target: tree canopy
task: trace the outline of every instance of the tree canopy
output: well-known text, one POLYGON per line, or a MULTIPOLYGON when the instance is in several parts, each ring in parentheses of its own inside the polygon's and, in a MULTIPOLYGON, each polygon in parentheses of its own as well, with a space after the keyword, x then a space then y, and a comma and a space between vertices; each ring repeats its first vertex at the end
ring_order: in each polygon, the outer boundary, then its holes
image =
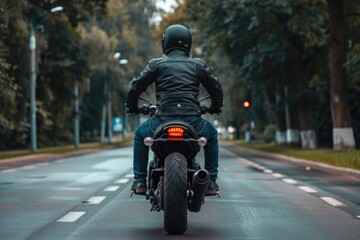
POLYGON ((28 0, 13 1, 5 0, 1 2, 0 47, 0 136, 0 149, 15 148, 21 148, 29 145, 29 45, 29 23, 37 23, 36 40, 36 67, 37 75, 36 96, 38 139, 39 147, 67 143, 72 143, 73 115, 73 89, 76 82, 80 86, 81 126, 81 135, 83 140, 96 135, 100 128, 101 104, 105 101, 103 88, 105 81, 112 85, 113 97, 113 110, 115 114, 123 114, 123 103, 125 91, 121 84, 130 80, 146 63, 153 49, 152 34, 152 26, 148 23, 156 9, 153 1, 105 0, 58 1, 44 0, 40 1, 28 0), (121 52, 121 57, 128 59, 129 65, 118 65, 119 59, 114 59, 114 52, 121 52), (56 13, 50 13, 50 9, 57 6, 63 6, 63 11, 56 13))
POLYGON ((360 7, 355 0, 344 1, 340 0, 224 0, 220 1, 186 0, 179 1, 173 12, 164 12, 157 9, 155 0, 82 0, 76 1, 32 0, 0 1, 0 149, 23 148, 29 145, 29 24, 35 21, 40 22, 36 35, 37 45, 36 52, 37 74, 36 99, 39 146, 71 143, 74 111, 74 85, 78 84, 80 91, 80 105, 81 137, 83 142, 99 135, 103 106, 110 101, 112 115, 125 116, 124 101, 126 92, 122 86, 139 73, 151 58, 161 54, 160 42, 162 31, 171 24, 180 23, 189 26, 193 35, 193 55, 204 58, 223 84, 225 93, 225 105, 222 116, 217 118, 220 122, 220 127, 235 127, 237 137, 243 137, 248 128, 248 110, 241 105, 244 98, 251 93, 251 111, 256 117, 255 126, 252 130, 252 138, 275 140, 281 144, 287 143, 309 148, 334 145, 332 138, 337 136, 343 141, 343 136, 338 131, 352 129, 358 148, 360 144, 360 34, 357 30, 360 25, 360 7), (49 9, 64 4, 61 13, 51 14, 49 9), (152 18, 159 13, 162 19, 158 26, 152 18), (128 65, 118 65, 119 59, 128 59, 128 65), (334 28, 334 19, 340 22, 341 28, 334 28), (120 58, 114 58, 114 53, 121 53, 120 58), (340 101, 342 105, 338 108, 335 103, 340 101), (334 37, 342 40, 334 42, 334 37), (333 48, 338 43, 340 48, 333 48), (344 115, 341 111, 350 112, 344 115))
MULTIPOLYGON (((253 88, 253 107, 259 114, 257 131, 263 132, 268 124, 274 124, 277 131, 284 131, 288 129, 298 129, 305 134, 301 136, 302 143, 306 142, 306 132, 314 129, 321 145, 331 145, 332 125, 330 107, 330 85, 329 42, 330 32, 329 25, 328 2, 324 0, 294 1, 287 0, 281 1, 276 0, 264 1, 240 0, 206 1, 185 0, 180 2, 174 13, 164 16, 164 28, 168 23, 182 22, 189 26, 193 31, 198 44, 203 48, 203 57, 209 59, 222 77, 226 79, 226 89, 230 94, 226 95, 231 121, 240 132, 245 121, 238 121, 239 117, 245 120, 238 108, 247 88, 253 88), (223 68, 234 73, 224 74, 223 68), (228 59, 228 65, 224 67, 224 58, 228 59)), ((360 139, 358 127, 359 112, 354 110, 360 106, 352 100, 359 98, 359 93, 356 89, 358 70, 355 64, 359 58, 357 45, 360 40, 354 26, 359 27, 359 18, 355 19, 359 12, 359 6, 353 1, 345 1, 343 10, 346 17, 346 38, 351 47, 346 48, 347 57, 344 66, 348 69, 347 80, 351 85, 346 99, 350 106, 354 130, 358 143, 360 139)), ((316 144, 316 138, 311 144, 316 144)))

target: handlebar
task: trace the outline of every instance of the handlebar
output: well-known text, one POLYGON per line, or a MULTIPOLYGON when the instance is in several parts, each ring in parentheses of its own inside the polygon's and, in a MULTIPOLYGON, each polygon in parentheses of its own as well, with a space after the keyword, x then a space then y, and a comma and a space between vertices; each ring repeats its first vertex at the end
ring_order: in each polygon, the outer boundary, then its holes
MULTIPOLYGON (((157 107, 156 105, 150 104, 144 104, 143 106, 138 108, 138 113, 140 113, 144 115, 152 115, 156 113, 157 107)), ((200 111, 202 115, 208 113, 209 113, 209 107, 205 105, 201 105, 200 107, 200 111)), ((215 112, 217 113, 210 113, 213 114, 220 114, 220 112, 215 112)), ((135 114, 137 113, 132 113, 129 115, 135 114)))
MULTIPOLYGON (((139 114, 140 113, 144 115, 153 115, 155 114, 157 110, 157 106, 153 104, 148 100, 140 96, 139 98, 144 101, 148 103, 146 104, 144 104, 141 108, 140 106, 136 112, 128 112, 130 116, 135 114, 139 114)), ((200 108, 200 113, 203 114, 209 113, 212 114, 218 114, 218 116, 221 112, 221 109, 219 109, 219 112, 211 112, 209 107, 205 105, 201 105, 200 108)), ((205 100, 210 98, 210 96, 207 96, 203 98, 198 101, 201 102, 205 100)))
POLYGON ((155 114, 157 109, 156 105, 150 104, 148 105, 143 105, 143 106, 139 108, 139 113, 144 114, 142 115, 147 115, 151 114, 151 115, 155 114))

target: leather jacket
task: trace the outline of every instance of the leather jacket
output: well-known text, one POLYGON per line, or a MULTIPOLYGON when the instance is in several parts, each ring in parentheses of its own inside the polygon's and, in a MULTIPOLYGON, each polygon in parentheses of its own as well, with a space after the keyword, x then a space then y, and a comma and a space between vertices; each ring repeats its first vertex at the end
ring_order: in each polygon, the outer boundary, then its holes
POLYGON ((152 59, 138 77, 133 79, 130 83, 127 94, 126 105, 130 111, 138 109, 138 101, 139 97, 147 88, 151 84, 155 82, 157 106, 157 115, 201 115, 200 110, 200 104, 198 100, 200 83, 204 86, 210 96, 211 102, 210 109, 214 112, 220 112, 220 109, 223 105, 223 94, 222 87, 219 81, 211 72, 204 61, 202 59, 193 57, 186 52, 181 50, 176 49, 168 53, 164 54, 159 58, 152 59))

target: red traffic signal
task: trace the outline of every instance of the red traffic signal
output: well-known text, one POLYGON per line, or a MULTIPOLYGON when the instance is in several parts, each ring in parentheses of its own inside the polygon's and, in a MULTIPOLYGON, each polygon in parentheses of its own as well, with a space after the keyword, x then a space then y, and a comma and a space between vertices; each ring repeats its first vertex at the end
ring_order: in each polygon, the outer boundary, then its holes
POLYGON ((249 108, 250 106, 251 105, 249 100, 245 100, 244 102, 243 100, 243 105, 245 108, 249 108))
POLYGON ((251 88, 249 85, 246 90, 246 94, 244 98, 243 99, 243 107, 246 108, 250 108, 251 106, 252 95, 251 92, 251 88))

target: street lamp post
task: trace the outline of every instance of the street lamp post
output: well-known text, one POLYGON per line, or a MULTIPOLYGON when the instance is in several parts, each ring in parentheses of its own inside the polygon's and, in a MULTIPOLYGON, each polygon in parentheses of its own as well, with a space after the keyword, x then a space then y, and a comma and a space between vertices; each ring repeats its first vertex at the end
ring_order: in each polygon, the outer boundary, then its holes
MULTIPOLYGON (((100 134, 100 143, 104 145, 105 139, 106 115, 107 115, 108 129, 108 142, 112 144, 112 124, 111 97, 112 93, 111 88, 111 83, 106 81, 105 80, 104 91, 105 101, 102 108, 102 116, 100 134)), ((125 59, 121 59, 117 62, 121 65, 127 64, 129 60, 125 59)), ((115 59, 119 59, 121 55, 121 53, 119 52, 115 52, 113 56, 115 59)))
MULTIPOLYGON (((105 140, 106 117, 106 111, 108 114, 108 140, 110 144, 112 141, 111 116, 111 97, 110 84, 108 84, 107 79, 104 84, 104 91, 105 101, 102 108, 101 128, 100 129, 100 144, 104 144, 105 140)), ((113 56, 115 58, 113 59, 117 59, 120 58, 121 54, 120 52, 115 52, 113 56)))
POLYGON ((32 151, 36 151, 37 150, 37 146, 36 125, 36 107, 35 100, 36 80, 36 76, 35 57, 36 41, 34 29, 32 22, 30 25, 30 37, 29 41, 30 55, 30 119, 31 133, 30 131, 31 137, 31 143, 32 151))
POLYGON ((112 143, 112 109, 111 111, 112 107, 111 99, 112 95, 111 88, 111 82, 108 87, 108 100, 107 104, 108 116, 108 142, 111 143, 112 143))
MULTIPOLYGON (((126 59, 120 59, 118 63, 121 65, 125 65, 128 64, 128 60, 126 59)), ((125 123, 125 115, 124 113, 123 122, 123 136, 122 136, 124 140, 125 123)))
POLYGON ((79 119, 79 94, 78 85, 76 81, 75 80, 74 89, 74 144, 75 148, 79 148, 80 144, 80 135, 79 124, 80 126, 79 119))
MULTIPOLYGON (((101 122, 100 137, 100 144, 104 144, 105 135, 106 119, 106 106, 107 98, 103 105, 102 110, 102 118, 101 122)), ((104 96, 108 97, 107 96, 107 81, 105 81, 104 92, 104 96)))
MULTIPOLYGON (((30 51, 30 122, 31 146, 33 152, 37 151, 37 142, 36 119, 36 58, 35 54, 36 48, 36 43, 35 30, 43 30, 43 24, 49 16, 44 14, 40 17, 39 22, 35 22, 35 20, 31 18, 30 27, 29 47, 30 51)), ((52 8, 50 12, 53 13, 58 12, 63 10, 63 7, 59 6, 58 7, 52 8)))

